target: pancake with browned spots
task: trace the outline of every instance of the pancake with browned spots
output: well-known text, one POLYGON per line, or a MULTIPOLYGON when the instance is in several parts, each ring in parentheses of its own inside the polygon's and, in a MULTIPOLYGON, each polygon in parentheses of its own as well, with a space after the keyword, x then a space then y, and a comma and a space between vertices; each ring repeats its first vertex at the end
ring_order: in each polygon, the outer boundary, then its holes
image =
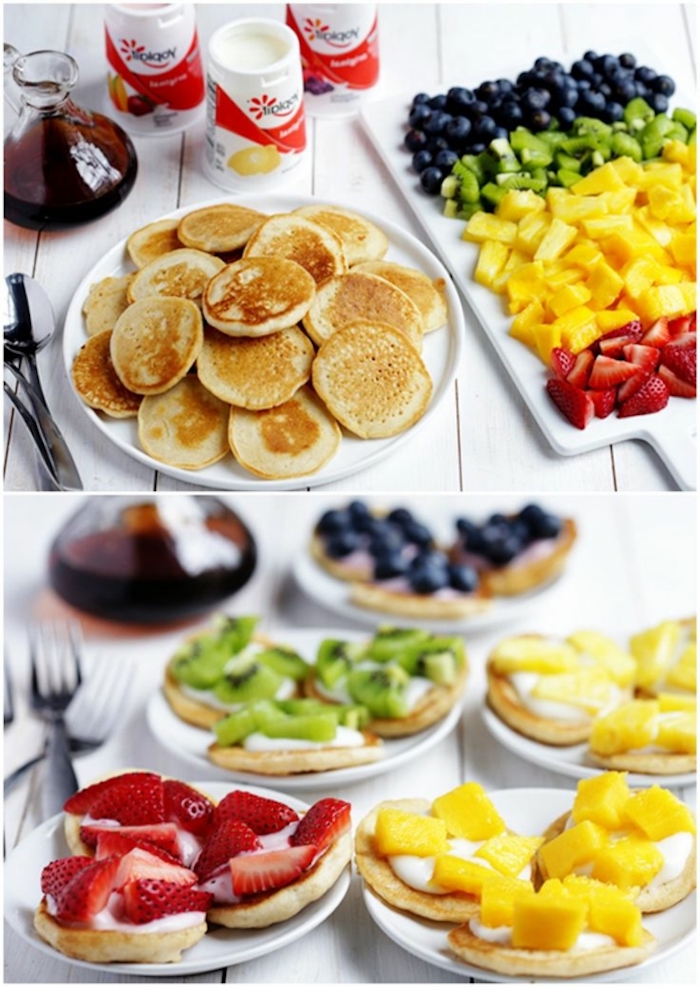
POLYGON ((86 330, 88 335, 94 335, 104 331, 112 331, 119 317, 123 313, 130 303, 127 293, 127 289, 134 277, 132 273, 119 277, 107 277, 91 286, 87 298, 84 303, 82 311, 86 321, 86 330))
POLYGON ((445 293, 446 285, 444 279, 440 278, 433 280, 422 271, 380 259, 367 261, 357 265, 353 270, 374 275, 386 279, 406 294, 415 304, 421 315, 424 333, 430 332, 446 324, 448 314, 445 293))
POLYGON ((186 246, 212 253, 224 253, 244 246, 250 237, 266 218, 265 214, 252 209, 231 203, 223 203, 204 207, 188 213, 179 221, 178 236, 186 246))
POLYGON ((294 213, 271 216, 260 226, 247 243, 244 253, 245 258, 263 256, 283 258, 295 261, 307 270, 318 284, 347 270, 347 262, 341 241, 331 230, 294 213))
POLYGON ((71 377, 75 388, 80 397, 88 406, 102 411, 111 417, 118 418, 134 417, 138 411, 142 397, 128 390, 120 380, 114 368, 110 355, 110 332, 103 332, 89 338, 76 356, 71 369, 71 377))
POLYGON ((162 255, 183 247, 183 242, 179 239, 177 231, 179 219, 164 219, 150 223, 131 234, 127 240, 126 248, 129 256, 138 269, 142 268, 162 255))
POLYGON ((294 212, 327 228, 337 235, 343 244, 348 265, 352 266, 361 262, 382 258, 387 252, 389 245, 386 235, 372 222, 356 212, 342 207, 319 203, 298 208, 294 212))
POLYGON ((211 465, 224 457, 228 452, 228 428, 229 406, 207 391, 194 375, 186 377, 166 393, 145 398, 140 407, 138 417, 139 438, 142 446, 149 455, 158 460, 182 469, 195 470, 211 465))
POLYGON ((180 248, 156 258, 139 271, 128 286, 127 295, 131 302, 151 296, 162 296, 184 298, 194 301, 199 301, 208 283, 224 266, 224 261, 210 254, 188 248, 180 248))

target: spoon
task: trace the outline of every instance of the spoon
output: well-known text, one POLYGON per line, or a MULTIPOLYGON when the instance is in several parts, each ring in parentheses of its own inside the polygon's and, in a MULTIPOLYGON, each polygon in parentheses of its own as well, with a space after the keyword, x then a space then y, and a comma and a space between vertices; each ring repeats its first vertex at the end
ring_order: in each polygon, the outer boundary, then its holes
POLYGON ((49 341, 54 331, 55 319, 51 304, 41 285, 30 277, 21 273, 13 273, 6 277, 4 328, 5 363, 24 385, 38 421, 38 425, 54 466, 52 471, 58 482, 59 488, 79 490, 83 488, 75 462, 58 427, 50 414, 39 376, 35 356, 49 341), (17 357, 24 357, 28 371, 28 380, 23 380, 15 365, 17 357))

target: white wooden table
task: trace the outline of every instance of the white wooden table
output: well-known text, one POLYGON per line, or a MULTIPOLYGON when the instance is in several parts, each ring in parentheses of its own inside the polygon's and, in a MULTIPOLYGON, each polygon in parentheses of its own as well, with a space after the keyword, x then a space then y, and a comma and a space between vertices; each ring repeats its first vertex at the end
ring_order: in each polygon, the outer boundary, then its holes
MULTIPOLYGON (((694 92, 694 7, 672 3, 635 5, 633 13, 626 4, 383 4, 380 13, 382 79, 375 98, 423 90, 438 92, 445 83, 460 80, 469 85, 504 74, 498 65, 529 65, 541 54, 570 63, 590 48, 602 51, 653 50, 661 67, 675 76, 680 90, 694 92)), ((550 449, 468 309, 465 354, 454 388, 426 426, 391 457, 325 489, 403 490, 675 490, 673 479, 646 445, 632 441, 571 458, 560 457, 550 449)), ((140 165, 136 186, 124 206, 91 225, 71 231, 39 235, 5 224, 5 274, 19 269, 36 277, 50 294, 61 326, 74 289, 99 256, 134 229, 178 207, 194 205, 222 194, 202 174, 203 124, 180 136, 135 139, 140 165)), ((288 187, 291 192, 369 209, 424 239, 420 227, 355 120, 317 120, 310 124, 311 166, 288 187)), ((68 51, 78 60, 81 76, 75 97, 87 107, 104 110, 105 81, 101 3, 65 4, 4 4, 5 38, 23 52, 48 47, 68 51)), ((190 489, 190 485, 144 466, 105 442, 78 406, 63 369, 59 336, 39 357, 50 403, 73 450, 87 490, 190 489)), ((6 409, 5 490, 36 490, 34 457, 22 424, 6 409)), ((250 12, 281 18, 282 4, 196 4, 203 51, 214 28, 250 12)))
MULTIPOLYGON (((535 766, 502 748, 489 734, 482 720, 485 657, 496 641, 507 634, 529 630, 566 634, 583 627, 609 632, 623 643, 627 634, 665 618, 693 613, 696 597, 695 561, 690 547, 697 539, 694 498, 683 496, 656 495, 641 498, 550 495, 546 500, 551 508, 575 516, 581 533, 566 574, 519 622, 465 635, 470 659, 470 673, 463 715, 454 732, 412 763, 337 792, 351 801, 356 822, 382 798, 438 795, 465 780, 477 780, 490 791, 521 786, 573 790, 575 780, 535 766)), ((349 892, 336 912, 305 938, 263 958, 183 980, 216 983, 449 983, 461 979, 415 958, 394 944, 374 925, 364 906, 358 875, 353 875, 349 892)), ((27 710, 28 675, 25 630, 29 614, 55 609, 55 600, 46 588, 45 563, 48 545, 59 525, 82 503, 79 496, 45 494, 41 497, 5 496, 5 653, 15 679, 16 720, 5 731, 5 774, 41 748, 42 729, 27 710)), ((260 563, 253 578, 227 608, 233 614, 260 613, 265 629, 281 634, 293 626, 341 631, 359 630, 303 596, 291 581, 291 566, 305 546, 310 527, 322 509, 342 503, 338 496, 293 494, 226 497, 248 522, 260 544, 260 563)), ((204 768, 193 778, 191 765, 159 745, 149 732, 144 708, 161 680, 163 668, 184 630, 145 634, 84 620, 88 657, 107 661, 127 647, 133 670, 133 684, 120 729, 101 749, 74 762, 81 784, 115 767, 142 766, 193 781, 216 777, 204 768)), ((145 978, 82 970, 35 950, 5 926, 5 983, 144 982, 145 978)), ((462 512, 479 516, 522 506, 522 498, 507 494, 497 498, 446 495, 408 497, 401 500, 432 523, 447 523, 462 512)), ((43 779, 40 767, 5 802, 5 828, 8 851, 39 823, 38 796, 43 779)), ((635 983, 696 983, 694 942, 650 969, 629 975, 635 983)), ((327 792, 299 792, 298 797, 312 802, 327 792)), ((371 503, 397 507, 397 500, 375 496, 371 503)), ((679 794, 692 805, 696 789, 689 787, 679 794)), ((182 982, 175 969, 166 982, 182 982)))

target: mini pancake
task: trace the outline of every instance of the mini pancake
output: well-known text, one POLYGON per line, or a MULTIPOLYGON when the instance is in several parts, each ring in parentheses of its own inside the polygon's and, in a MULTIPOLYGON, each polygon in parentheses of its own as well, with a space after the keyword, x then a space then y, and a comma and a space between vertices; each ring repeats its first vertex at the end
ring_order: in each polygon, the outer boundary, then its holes
POLYGON ((275 333, 259 337, 230 337, 208 327, 205 331, 204 344, 197 361, 198 378, 204 386, 224 402, 251 410, 261 410, 278 406, 291 398, 301 386, 309 380, 315 351, 308 337, 294 326, 275 333))
POLYGON ((134 301, 153 296, 162 296, 184 298, 196 301, 200 299, 208 282, 225 266, 223 260, 206 253, 188 248, 181 248, 159 256, 144 267, 137 273, 127 289, 129 300, 134 301))
POLYGON ((288 401, 274 409, 256 412, 231 407, 229 439, 233 454, 242 466, 259 476, 269 479, 282 479, 307 475, 318 471, 336 452, 341 440, 341 432, 337 423, 310 387, 304 386, 288 401))
POLYGON ((208 759, 220 767, 233 771, 249 772, 269 776, 287 776, 338 769, 375 762, 383 757, 384 753, 381 741, 374 732, 362 731, 365 741, 363 746, 282 749, 264 751, 249 751, 240 746, 223 747, 215 743, 210 745, 207 752, 208 759))
POLYGON ((118 277, 108 277, 91 286, 82 310, 86 320, 86 331, 89 336, 113 329, 119 317, 123 313, 130 303, 127 293, 128 288, 134 277, 133 273, 118 277))
POLYGON ((138 394, 157 394, 168 390, 186 375, 195 361, 203 343, 203 330, 200 310, 193 301, 177 298, 153 297, 138 301, 129 306, 118 320, 111 335, 110 354, 115 369, 124 386, 138 394))
POLYGON ((146 397, 140 407, 138 417, 138 434, 143 449, 153 458, 178 468, 192 470, 201 469, 222 459, 229 451, 227 432, 228 424, 229 406, 208 391, 193 375, 186 377, 164 394, 146 397))
POLYGON ((638 946, 620 946, 614 943, 583 950, 548 950, 518 949, 475 936, 471 931, 467 922, 448 932, 447 939, 451 951, 462 960, 479 968, 509 976, 561 978, 581 977, 590 974, 632 966, 646 959, 656 949, 656 939, 646 930, 642 929, 642 943, 638 946))
POLYGON ((418 351, 422 347, 423 324, 419 310, 406 294, 388 281, 373 274, 351 271, 346 274, 331 278, 319 286, 309 310, 303 320, 304 328, 318 346, 340 329, 359 320, 366 320, 392 326, 402 331, 418 351))
POLYGON ((265 219, 266 215, 255 210, 230 203, 223 203, 217 205, 204 207, 191 212, 180 219, 177 227, 179 239, 187 246, 210 253, 224 253, 244 246, 250 237, 265 219))
POLYGON ((207 917, 210 922, 230 928, 264 928, 290 919, 308 905, 322 897, 337 881, 350 862, 352 851, 352 836, 347 832, 330 844, 328 849, 311 868, 291 884, 275 891, 262 893, 254 898, 230 905, 216 905, 209 910, 207 917))
POLYGON ((635 772, 641 774, 657 775, 661 776, 695 772, 697 765, 697 758, 695 754, 664 752, 647 753, 631 752, 623 752, 606 756, 589 749, 587 753, 589 758, 594 764, 610 770, 635 772))
POLYGON ((344 273, 347 269, 347 263, 341 241, 332 231, 299 215, 291 213, 271 216, 260 226, 247 243, 244 253, 244 258, 265 256, 284 258, 295 261, 307 270, 318 284, 333 276, 344 273))
POLYGON ((480 588, 474 593, 443 597, 438 594, 418 594, 410 592, 402 592, 390 589, 377 582, 351 582, 349 596, 350 601, 357 606, 387 614, 409 617, 419 617, 423 619, 445 619, 450 620, 470 617, 485 612, 493 606, 493 600, 480 588))
POLYGON ((127 239, 126 248, 130 258, 137 268, 141 269, 154 260, 164 254, 183 247, 183 243, 178 236, 177 232, 179 221, 175 219, 163 219, 149 224, 137 230, 127 239))
POLYGON ((308 310, 315 295, 315 283, 309 273, 293 261, 280 258, 260 257, 242 259, 224 267, 207 285, 203 298, 203 312, 208 323, 223 333, 233 336, 262 336, 291 327, 301 320, 308 310))
POLYGON ((446 323, 448 315, 445 293, 446 284, 442 278, 432 280, 422 271, 379 259, 363 262, 354 267, 354 271, 371 274, 386 279, 406 294, 416 305, 421 315, 423 331, 425 333, 438 329, 446 323))
POLYGON ((399 799, 380 802, 357 826, 355 841, 355 861, 358 872, 372 891, 390 905, 406 913, 439 922, 463 922, 479 912, 479 902, 476 897, 463 892, 456 891, 445 894, 432 894, 412 888, 397 877, 386 859, 377 852, 375 844, 375 831, 377 815, 381 808, 388 807, 423 815, 431 810, 431 802, 424 799, 399 799))
POLYGON ((396 435, 417 422, 425 412, 432 393, 432 381, 419 353, 400 330, 388 325, 363 320, 351 323, 331 335, 320 347, 313 364, 312 377, 314 388, 335 418, 353 433, 363 438, 381 438, 396 435))
POLYGON ((72 382, 79 396, 88 406, 102 411, 111 417, 122 418, 134 417, 138 411, 142 397, 130 391, 123 385, 114 368, 110 355, 110 346, 111 332, 103 332, 89 338, 75 357, 71 371, 72 382))
POLYGON ((356 565, 350 565, 342 559, 334 559, 326 552, 324 542, 317 532, 313 533, 309 546, 310 552, 314 560, 326 571, 335 578, 350 582, 363 581, 372 581, 374 574, 373 559, 369 557, 356 565))
POLYGON ((387 237, 381 229, 363 216, 351 210, 337 206, 320 204, 304 206, 294 210, 294 214, 303 216, 329 229, 338 236, 343 245, 348 265, 352 266, 362 262, 382 258, 387 252, 389 245, 387 237))

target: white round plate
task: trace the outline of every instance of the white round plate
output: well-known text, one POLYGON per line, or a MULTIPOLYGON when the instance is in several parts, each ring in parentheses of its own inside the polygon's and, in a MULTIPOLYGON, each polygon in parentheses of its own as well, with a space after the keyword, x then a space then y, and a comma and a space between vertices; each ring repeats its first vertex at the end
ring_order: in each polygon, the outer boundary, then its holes
MULTIPOLYGON (((526 760, 560 774, 580 779, 594 776, 605 770, 593 764, 587 757, 588 744, 584 743, 566 747, 556 747, 543 744, 519 734, 508 726, 487 707, 483 707, 482 714, 487 728, 493 737, 507 749, 526 760)), ((638 787, 647 787, 659 783, 665 787, 679 787, 696 784, 698 778, 694 772, 672 775, 649 775, 628 772, 628 783, 638 787)))
MULTIPOLYGON (((357 209, 383 229, 389 240, 388 260, 420 269, 432 279, 441 279, 445 282, 448 311, 448 326, 426 335, 422 355, 433 382, 433 395, 427 411, 416 425, 399 435, 385 439, 363 440, 344 432, 338 453, 329 463, 313 475, 283 480, 266 480, 256 477, 238 464, 231 455, 205 469, 194 471, 185 470, 159 462, 143 451, 138 440, 136 419, 112 419, 90 408, 75 395, 82 410, 105 437, 129 455, 150 467, 184 481, 222 490, 255 490, 300 489, 333 482, 371 466, 399 448, 428 419, 449 391, 458 369, 465 329, 461 301, 444 267, 431 251, 411 234, 384 219, 357 209)), ((63 357, 69 381, 74 359, 87 337, 81 309, 91 285, 109 276, 117 277, 134 270, 125 250, 126 237, 101 257, 78 286, 68 309, 63 333, 63 357)), ((236 203, 268 214, 288 211, 319 201, 310 197, 274 195, 252 195, 235 198, 236 203)), ((193 205, 172 212, 161 218, 179 217, 191 212, 193 205)), ((215 202, 196 204, 200 209, 215 202)))
MULTIPOLYGON (((63 815, 59 814, 46 821, 15 847, 4 865, 5 917, 13 929, 32 946, 51 956, 81 967, 109 973, 168 977, 179 980, 183 976, 221 969, 265 955, 300 938, 322 923, 342 902, 350 883, 349 868, 345 870, 333 887, 291 919, 265 929, 247 930, 230 930, 214 925, 197 944, 185 952, 180 963, 149 964, 125 963, 95 964, 67 957, 55 950, 40 938, 33 926, 33 915, 41 896, 40 887, 41 870, 51 861, 70 854, 63 832, 63 815)), ((246 786, 247 790, 265 797, 282 799, 298 811, 307 809, 309 804, 269 789, 246 786)), ((231 790, 231 785, 215 782, 193 782, 219 801, 231 790)))
MULTIPOLYGON (((465 978, 472 977, 479 981, 506 983, 521 983, 534 982, 530 977, 510 977, 484 970, 459 960, 450 953, 446 937, 453 925, 425 920, 403 913, 387 905, 365 886, 363 890, 364 901, 373 920, 386 935, 409 953, 433 965, 465 978)), ((694 891, 688 898, 664 912, 643 916, 643 925, 657 938, 658 948, 649 958, 634 966, 579 978, 569 978, 571 982, 602 983, 634 978, 637 972, 665 959, 688 943, 695 932, 696 895, 694 891)), ((523 788, 497 791, 489 794, 496 807, 506 820, 509 827, 522 835, 540 835, 549 824, 571 806, 572 793, 554 789, 523 788)), ((541 976, 536 983, 562 982, 541 976)))
POLYGON ((560 576, 530 592, 516 597, 495 597, 491 607, 486 611, 467 617, 451 619, 426 619, 419 616, 412 618, 363 608, 349 601, 350 583, 333 577, 317 564, 308 552, 302 550, 296 557, 293 567, 293 575, 300 589, 317 604, 341 616, 372 627, 387 621, 397 622, 406 627, 418 627, 435 632, 454 632, 484 629, 519 619, 538 601, 540 596, 548 590, 560 576))

